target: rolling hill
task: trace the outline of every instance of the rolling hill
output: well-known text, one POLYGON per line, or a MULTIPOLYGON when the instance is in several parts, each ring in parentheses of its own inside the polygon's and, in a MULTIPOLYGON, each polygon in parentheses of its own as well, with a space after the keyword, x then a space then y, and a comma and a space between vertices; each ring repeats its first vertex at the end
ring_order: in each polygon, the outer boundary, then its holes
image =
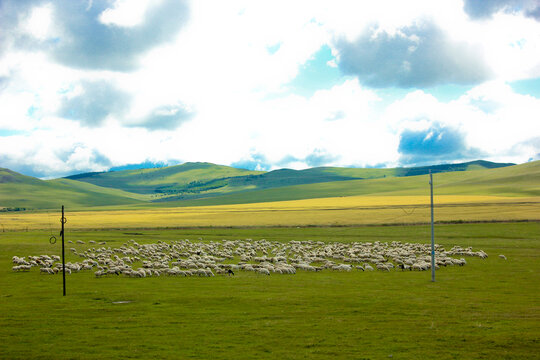
MULTIPOLYGON (((400 196, 429 194, 428 177, 424 175, 378 178, 297 185, 243 192, 212 197, 162 203, 166 206, 197 206, 220 205, 279 201, 334 197, 368 195, 400 196)), ((516 197, 531 197, 540 196, 540 161, 536 161, 519 165, 497 168, 440 173, 434 176, 434 190, 437 195, 490 195, 516 197)))
POLYGON ((107 206, 129 208, 196 206, 249 203, 363 195, 424 195, 428 188, 425 174, 430 170, 435 174, 435 188, 437 194, 521 196, 540 196, 540 161, 513 166, 480 161, 467 163, 416 168, 372 169, 324 167, 301 170, 282 169, 268 172, 252 171, 205 163, 191 163, 163 168, 128 170, 100 173, 87 173, 54 180, 44 180, 22 175, 7 169, 0 169, 0 207, 3 211, 21 209, 46 209, 57 208, 63 204, 73 209, 80 209, 107 206))
POLYGON ((252 171, 207 163, 187 163, 179 165, 158 168, 86 173, 66 177, 66 179, 89 183, 102 187, 113 188, 135 193, 144 194, 157 194, 166 195, 181 192, 194 193, 203 191, 207 191, 224 186, 228 179, 237 177, 257 175, 264 172, 258 171, 252 171))
POLYGON ((476 161, 467 163, 436 165, 427 167, 385 169, 369 168, 354 168, 320 167, 301 170, 281 169, 268 172, 246 170, 207 163, 187 163, 175 166, 159 168, 81 174, 68 177, 68 179, 85 182, 104 187, 108 187, 141 194, 153 194, 154 201, 186 200, 219 196, 229 194, 299 185, 338 182, 343 181, 413 176, 427 174, 430 170, 434 173, 464 171, 505 167, 512 165, 482 161, 476 161))
POLYGON ((45 181, 33 177, 22 175, 8 169, 0 168, 0 209, 8 210, 31 209, 42 209, 59 208, 62 204, 74 208, 114 205, 122 205, 135 204, 147 201, 146 197, 116 189, 105 188, 82 182, 75 181, 67 179, 61 179, 45 181))

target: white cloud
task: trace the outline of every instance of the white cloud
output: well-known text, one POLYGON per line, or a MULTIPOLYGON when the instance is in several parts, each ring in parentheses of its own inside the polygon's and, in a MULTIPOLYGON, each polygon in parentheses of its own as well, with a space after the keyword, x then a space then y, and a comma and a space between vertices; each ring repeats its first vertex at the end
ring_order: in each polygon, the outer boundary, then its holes
MULTIPOLYGON (((444 131, 433 131, 434 124, 463 135, 466 146, 483 152, 489 159, 520 162, 540 152, 534 140, 539 136, 535 114, 540 113, 539 99, 515 93, 507 83, 512 80, 540 77, 540 22, 519 13, 498 13, 481 20, 471 19, 465 12, 461 1, 434 2, 430 0, 361 2, 335 0, 330 7, 326 1, 193 1, 185 8, 173 1, 118 1, 81 7, 76 4, 60 10, 52 3, 23 11, 8 35, 12 45, 0 48, 0 130, 22 131, 26 134, 0 137, 0 159, 9 165, 24 164, 33 168, 36 174, 62 175, 76 171, 102 170, 108 167, 151 160, 208 161, 225 164, 262 157, 275 168, 289 158, 287 166, 301 168, 320 160, 330 165, 400 165, 400 136, 404 131, 433 133, 444 137, 444 131), (416 54, 429 44, 417 32, 405 30, 432 23, 445 41, 441 43, 432 42, 446 50, 456 44, 481 55, 492 80, 479 84, 455 101, 444 102, 422 90, 421 84, 391 104, 359 79, 342 77, 331 89, 315 91, 313 96, 305 97, 290 92, 288 85, 323 45, 328 45, 336 59, 327 62, 330 70, 339 65, 340 55, 337 38, 353 42, 373 29, 374 39, 385 34, 407 40, 402 54, 416 54), (103 109, 92 128, 81 125, 86 119, 68 120, 59 116, 64 106, 83 94, 87 83, 106 84, 95 89, 94 103, 81 103, 86 117, 93 114, 89 108, 103 109), (119 30, 127 33, 149 24, 159 37, 157 43, 143 31, 134 33, 125 52, 117 50, 120 45, 105 38, 94 39, 94 29, 107 36, 119 30), (55 11, 67 16, 70 11, 77 11, 86 32, 77 34, 77 22, 66 17, 54 23, 55 11), (78 59, 59 58, 56 39, 71 53, 84 54, 78 59), (95 44, 106 44, 85 64, 86 52, 94 51, 84 44, 95 44), (84 48, 82 53, 62 41, 78 37, 84 48), (113 92, 103 92, 108 87, 124 95, 126 101, 114 102, 113 92), (163 34, 154 25, 165 19, 168 33, 163 34), (182 16, 177 25, 167 14, 171 11, 182 16)), ((405 72, 422 69, 414 59, 395 56, 397 66, 405 72)), ((385 59, 376 58, 373 63, 382 68, 385 59)), ((435 78, 443 82, 453 80, 443 76, 435 78)))
POLYGON ((0 97, 0 129, 13 130, 32 130, 34 124, 31 118, 28 114, 28 111, 34 103, 34 94, 29 92, 23 92, 25 93, 11 94, 5 94, 0 97))
POLYGON ((23 29, 34 37, 40 40, 44 40, 51 36, 52 28, 52 8, 50 4, 47 4, 42 6, 34 8, 27 19, 25 24, 23 25, 23 29))
POLYGON ((140 24, 144 21, 144 16, 148 8, 153 3, 159 2, 158 1, 146 0, 116 0, 112 7, 105 9, 99 16, 99 20, 106 25, 113 25, 123 27, 132 27, 140 24))
POLYGON ((496 161, 510 161, 518 163, 526 161, 533 155, 535 150, 525 146, 519 146, 520 150, 514 148, 516 144, 527 143, 530 139, 539 136, 537 115, 540 110, 540 99, 527 95, 516 94, 505 82, 493 81, 475 87, 458 99, 447 103, 441 102, 431 95, 427 94, 420 90, 410 93, 402 99, 395 102, 388 107, 383 114, 382 121, 390 125, 393 132, 399 134, 406 130, 415 131, 427 131, 435 125, 446 126, 464 134, 466 146, 477 150, 487 158, 496 161))
POLYGON ((467 26, 469 36, 474 44, 480 47, 494 72, 496 80, 509 81, 520 79, 540 77, 540 21, 520 15, 497 14, 490 20, 484 21, 479 24, 473 22, 467 26))
MULTIPOLYGON (((537 114, 540 110, 540 99, 515 93, 508 85, 500 82, 493 82, 478 86, 470 91, 457 102, 469 105, 468 119, 464 119, 463 126, 467 132, 470 143, 476 144, 489 153, 498 156, 502 155, 517 144, 539 135, 537 114), (482 108, 487 103, 488 109, 482 108)), ((520 154, 521 161, 525 161, 526 154, 520 154)))

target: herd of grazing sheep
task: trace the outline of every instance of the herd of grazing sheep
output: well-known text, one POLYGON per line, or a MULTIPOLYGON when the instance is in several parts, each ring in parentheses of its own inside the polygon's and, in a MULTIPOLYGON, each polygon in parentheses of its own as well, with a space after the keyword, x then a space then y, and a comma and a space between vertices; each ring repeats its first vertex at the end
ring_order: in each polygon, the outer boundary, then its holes
MULTIPOLYGON (((390 242, 353 242, 349 243, 312 241, 298 241, 282 242, 262 240, 228 240, 204 242, 193 242, 187 239, 168 243, 161 241, 148 244, 139 244, 134 240, 130 240, 118 248, 104 247, 92 247, 85 250, 70 249, 73 254, 81 258, 80 262, 66 262, 66 273, 85 271, 93 271, 96 277, 111 275, 123 275, 129 277, 144 277, 165 275, 174 276, 196 276, 233 275, 238 271, 250 271, 265 275, 276 274, 294 274, 298 271, 373 271, 410 270, 421 271, 431 269, 431 246, 426 244, 404 243, 398 241, 390 242)), ((56 255, 38 255, 40 256, 13 257, 13 271, 29 271, 33 267, 39 268, 41 274, 54 274, 62 272, 62 265, 60 257, 56 255)), ((484 259, 488 256, 484 251, 456 246, 447 251, 440 245, 435 245, 435 260, 436 268, 443 266, 466 265, 466 260, 461 256, 475 256, 484 259)), ((84 241, 78 240, 77 243, 83 245, 84 241)))

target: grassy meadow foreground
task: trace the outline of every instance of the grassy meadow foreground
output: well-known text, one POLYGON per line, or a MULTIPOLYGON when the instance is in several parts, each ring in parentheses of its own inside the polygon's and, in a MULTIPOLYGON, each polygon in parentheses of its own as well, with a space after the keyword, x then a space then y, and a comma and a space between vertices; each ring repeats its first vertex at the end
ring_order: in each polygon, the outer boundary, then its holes
MULTIPOLYGON (((467 266, 441 268, 437 273, 437 281, 431 284, 429 272, 298 272, 294 275, 261 275, 242 271, 233 277, 218 276, 210 278, 188 277, 125 278, 116 276, 97 278, 87 271, 67 276, 67 297, 61 297, 62 277, 41 275, 36 271, 17 273, 11 271, 11 257, 45 254, 60 254, 60 246, 48 244, 49 231, 0 232, 0 307, 2 311, 0 318, 0 358, 14 359, 121 358, 321 358, 384 358, 405 359, 432 358, 443 359, 484 358, 529 359, 537 357, 540 340, 540 262, 540 223, 526 223, 437 225, 436 242, 448 249, 455 245, 487 251, 488 259, 467 258, 467 266), (507 260, 499 259, 498 254, 506 254, 507 260)), ((131 239, 141 243, 187 239, 205 241, 228 239, 267 239, 272 241, 309 240, 329 242, 382 241, 429 242, 430 228, 424 225, 403 226, 269 228, 211 228, 164 230, 68 231, 66 239, 83 240, 86 244, 69 244, 81 250, 92 247, 88 240, 106 241, 108 246, 117 247, 131 239)), ((80 260, 69 252, 67 262, 80 260)))
MULTIPOLYGON (((60 205, 66 205, 68 249, 74 246, 79 254, 105 240, 107 247, 117 248, 131 239, 141 244, 188 239, 195 242, 247 239, 285 242, 311 240, 329 243, 376 242, 430 243, 430 202, 427 169, 357 169, 317 168, 300 171, 284 170, 262 173, 198 163, 160 169, 84 174, 67 179, 41 180, 0 168, 0 339, 0 359, 114 359, 118 358, 225 359, 261 358, 312 359, 344 358, 363 359, 539 359, 540 335, 540 161, 513 166, 480 162, 461 164, 459 169, 444 165, 435 177, 435 198, 436 242, 448 250, 457 245, 487 252, 489 258, 467 257, 465 266, 447 266, 437 271, 437 281, 432 284, 430 271, 306 271, 298 268, 295 275, 263 274, 239 270, 235 276, 195 277, 168 276, 136 278, 112 275, 98 278, 89 270, 67 275, 67 297, 62 297, 62 275, 41 275, 36 267, 27 272, 12 272, 12 257, 61 253, 60 244, 50 245, 48 239, 59 232, 60 205)), ((72 252, 67 251, 67 262, 83 260, 72 252)))

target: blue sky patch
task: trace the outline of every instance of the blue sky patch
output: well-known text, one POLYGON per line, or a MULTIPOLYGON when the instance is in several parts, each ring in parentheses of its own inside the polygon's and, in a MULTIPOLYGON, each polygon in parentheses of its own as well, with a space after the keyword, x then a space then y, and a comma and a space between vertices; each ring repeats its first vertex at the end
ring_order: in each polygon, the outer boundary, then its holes
POLYGON ((519 81, 510 82, 509 84, 515 92, 520 94, 533 96, 540 99, 540 78, 533 78, 535 79, 517 80, 519 81))
POLYGON ((141 163, 135 164, 128 164, 120 166, 111 167, 108 171, 117 171, 128 170, 145 169, 160 168, 168 166, 172 166, 180 164, 180 162, 178 161, 167 161, 163 162, 161 161, 157 162, 153 162, 148 160, 141 163))
POLYGON ((0 137, 6 137, 8 136, 21 135, 26 133, 23 131, 16 130, 0 129, 0 137))
POLYGON ((389 105, 396 101, 404 98, 407 94, 411 92, 411 89, 407 89, 392 87, 388 87, 390 88, 386 88, 373 90, 381 100, 377 105, 379 108, 384 109, 389 105))
POLYGON ((252 154, 249 159, 245 159, 235 162, 233 162, 230 166, 237 168, 249 170, 266 171, 271 170, 271 165, 263 154, 257 154, 252 154))
POLYGON ((462 96, 474 86, 467 85, 447 84, 445 85, 441 85, 425 89, 423 89, 424 92, 433 95, 438 100, 442 102, 449 102, 457 99, 462 96))
POLYGON ((32 106, 29 107, 27 111, 27 115, 31 117, 33 116, 38 109, 32 105, 32 106))
POLYGON ((324 89, 329 89, 335 85, 342 82, 345 77, 343 76, 338 68, 328 65, 329 61, 335 60, 330 48, 328 45, 324 45, 315 53, 311 59, 301 66, 298 74, 294 80, 288 84, 288 88, 294 93, 308 97, 312 96, 316 91, 324 89))
POLYGON ((272 55, 276 53, 280 48, 281 47, 281 43, 278 43, 267 47, 267 49, 268 53, 272 55))
MULTIPOLYGON (((451 84, 446 85, 442 85, 429 88, 421 89, 424 93, 434 96, 438 101, 446 103, 457 99, 463 95, 473 87, 467 86, 451 84)), ((385 108, 392 103, 403 98, 408 94, 416 90, 412 89, 409 89, 393 87, 388 87, 390 88, 377 89, 373 91, 383 100, 377 105, 380 107, 385 108)))

